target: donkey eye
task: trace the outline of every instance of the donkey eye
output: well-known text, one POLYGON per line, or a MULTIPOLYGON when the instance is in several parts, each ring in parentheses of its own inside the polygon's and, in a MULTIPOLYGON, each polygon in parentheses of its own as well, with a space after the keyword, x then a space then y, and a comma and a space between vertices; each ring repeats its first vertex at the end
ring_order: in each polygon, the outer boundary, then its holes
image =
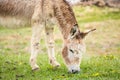
POLYGON ((74 53, 74 52, 71 48, 70 50, 69 48, 70 52, 74 53))

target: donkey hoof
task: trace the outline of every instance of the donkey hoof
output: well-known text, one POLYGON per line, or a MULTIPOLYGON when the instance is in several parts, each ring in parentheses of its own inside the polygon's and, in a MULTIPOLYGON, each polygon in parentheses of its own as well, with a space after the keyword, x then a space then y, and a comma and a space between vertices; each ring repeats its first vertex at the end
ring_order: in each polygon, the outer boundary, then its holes
POLYGON ((56 68, 60 67, 60 64, 58 62, 53 66, 56 68))
POLYGON ((38 71, 39 69, 39 67, 36 63, 36 65, 32 67, 32 71, 38 71))
POLYGON ((32 68, 32 71, 37 71, 41 68, 37 67, 36 68, 32 68))

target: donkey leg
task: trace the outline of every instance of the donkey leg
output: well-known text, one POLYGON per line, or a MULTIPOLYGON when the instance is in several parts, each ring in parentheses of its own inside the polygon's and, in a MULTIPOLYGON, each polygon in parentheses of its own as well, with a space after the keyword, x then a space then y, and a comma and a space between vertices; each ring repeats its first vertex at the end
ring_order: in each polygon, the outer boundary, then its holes
POLYGON ((59 67, 60 65, 56 60, 55 54, 54 51, 54 36, 53 35, 54 27, 47 27, 45 28, 46 34, 46 39, 48 52, 48 55, 51 66, 52 65, 55 67, 59 67))
POLYGON ((31 51, 30 64, 32 68, 32 70, 36 70, 40 68, 39 67, 36 63, 36 59, 39 49, 39 47, 40 35, 43 28, 43 25, 38 24, 40 23, 35 23, 34 25, 33 23, 32 32, 31 45, 31 51))

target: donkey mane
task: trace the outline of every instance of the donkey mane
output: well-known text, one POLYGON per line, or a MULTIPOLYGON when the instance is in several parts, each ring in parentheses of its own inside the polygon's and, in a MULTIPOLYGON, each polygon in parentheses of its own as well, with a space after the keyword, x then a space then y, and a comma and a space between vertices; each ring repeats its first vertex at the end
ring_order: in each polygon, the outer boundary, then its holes
POLYGON ((60 25, 60 28, 63 30, 61 30, 63 35, 65 39, 67 39, 69 34, 72 27, 75 27, 73 26, 77 24, 77 22, 72 9, 70 5, 69 5, 67 1, 63 0, 64 1, 60 0, 59 2, 59 0, 57 1, 61 4, 57 5, 59 4, 55 5, 55 11, 54 12, 56 13, 54 13, 60 25), (65 24, 70 24, 68 25, 65 24), (67 26, 67 27, 66 28, 66 26, 67 26))

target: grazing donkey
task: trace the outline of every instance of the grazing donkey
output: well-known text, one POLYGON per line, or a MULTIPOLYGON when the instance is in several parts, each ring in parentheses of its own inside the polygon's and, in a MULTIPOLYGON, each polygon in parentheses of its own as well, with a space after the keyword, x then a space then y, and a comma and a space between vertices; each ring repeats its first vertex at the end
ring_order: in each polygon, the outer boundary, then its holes
POLYGON ((54 50, 54 43, 53 34, 55 20, 59 25, 59 27, 63 37, 64 42, 64 46, 62 51, 62 55, 68 69, 70 73, 75 73, 80 71, 80 64, 82 56, 82 55, 85 51, 85 45, 83 41, 83 38, 90 32, 94 30, 94 29, 84 33, 79 30, 78 24, 75 17, 72 9, 70 5, 64 0, 0 0, 0 16, 10 16, 27 19, 27 20, 31 20, 32 28, 31 48, 31 51, 30 64, 32 68, 32 70, 36 70, 40 68, 39 67, 36 63, 36 59, 38 52, 40 37, 41 37, 40 34, 43 29, 45 29, 47 42, 48 54, 50 62, 54 67, 59 67, 60 65, 56 60, 54 50))

